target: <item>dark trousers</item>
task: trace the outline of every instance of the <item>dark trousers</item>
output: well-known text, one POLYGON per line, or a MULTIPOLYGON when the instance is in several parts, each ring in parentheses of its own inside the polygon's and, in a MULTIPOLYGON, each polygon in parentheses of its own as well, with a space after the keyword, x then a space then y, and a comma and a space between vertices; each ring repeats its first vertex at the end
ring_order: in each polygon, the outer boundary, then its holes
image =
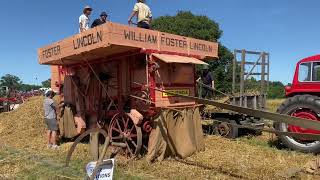
POLYGON ((211 89, 204 87, 202 89, 202 98, 205 99, 211 99, 213 97, 213 93, 212 89, 211 89))
POLYGON ((137 25, 139 28, 150 29, 150 25, 147 23, 143 21, 139 22, 138 23, 137 25))

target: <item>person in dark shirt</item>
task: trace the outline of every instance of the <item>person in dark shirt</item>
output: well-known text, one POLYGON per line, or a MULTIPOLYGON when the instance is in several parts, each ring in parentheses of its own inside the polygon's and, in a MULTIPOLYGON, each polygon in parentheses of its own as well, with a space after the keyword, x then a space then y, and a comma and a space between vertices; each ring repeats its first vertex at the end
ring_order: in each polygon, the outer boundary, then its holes
POLYGON ((94 28, 95 27, 103 24, 106 23, 107 19, 108 16, 106 12, 103 12, 100 14, 100 18, 94 20, 94 21, 91 26, 91 28, 94 28))
POLYGON ((214 77, 213 79, 212 73, 210 73, 208 68, 205 68, 203 71, 201 78, 204 85, 203 84, 202 93, 202 98, 211 98, 213 95, 213 89, 214 77))

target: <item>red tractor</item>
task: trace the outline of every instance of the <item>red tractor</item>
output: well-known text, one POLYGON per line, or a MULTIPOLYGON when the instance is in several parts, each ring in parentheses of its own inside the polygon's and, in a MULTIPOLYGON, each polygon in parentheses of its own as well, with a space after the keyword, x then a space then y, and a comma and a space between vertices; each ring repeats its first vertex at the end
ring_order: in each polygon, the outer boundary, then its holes
MULTIPOLYGON (((301 118, 309 119, 313 121, 320 121, 320 55, 316 55, 303 59, 297 63, 293 81, 291 86, 286 86, 285 88, 287 100, 278 108, 277 112, 281 114, 285 114, 301 118)), ((320 153, 320 141, 313 141, 302 139, 294 138, 287 136, 280 136, 282 143, 286 146, 291 149, 309 153, 320 153)), ((288 132, 303 133, 320 134, 320 131, 309 129, 301 128, 301 127, 283 123, 276 123, 274 127, 278 130, 288 132)))

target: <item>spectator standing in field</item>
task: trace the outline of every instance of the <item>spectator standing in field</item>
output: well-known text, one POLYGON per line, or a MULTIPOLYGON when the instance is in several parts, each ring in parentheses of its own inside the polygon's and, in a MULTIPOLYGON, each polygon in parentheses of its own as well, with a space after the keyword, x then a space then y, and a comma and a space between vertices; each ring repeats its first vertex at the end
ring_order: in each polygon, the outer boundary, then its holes
POLYGON ((107 18, 108 16, 106 12, 102 12, 100 15, 100 18, 94 20, 94 21, 91 26, 91 28, 93 28, 97 26, 101 25, 107 22, 107 18))
POLYGON ((129 25, 132 24, 132 18, 136 16, 137 16, 137 26, 141 28, 150 29, 150 25, 152 20, 152 13, 148 5, 145 4, 145 0, 137 0, 137 2, 134 7, 133 11, 129 17, 128 21, 129 25))
POLYGON ((89 29, 90 18, 89 16, 91 15, 92 9, 90 6, 86 6, 83 11, 83 13, 79 18, 79 31, 80 33, 85 31, 89 29))
POLYGON ((50 148, 54 149, 58 148, 57 143, 57 137, 58 125, 56 111, 56 106, 53 99, 55 93, 50 89, 45 92, 44 109, 45 116, 44 114, 45 119, 45 123, 47 127, 47 147, 50 148))

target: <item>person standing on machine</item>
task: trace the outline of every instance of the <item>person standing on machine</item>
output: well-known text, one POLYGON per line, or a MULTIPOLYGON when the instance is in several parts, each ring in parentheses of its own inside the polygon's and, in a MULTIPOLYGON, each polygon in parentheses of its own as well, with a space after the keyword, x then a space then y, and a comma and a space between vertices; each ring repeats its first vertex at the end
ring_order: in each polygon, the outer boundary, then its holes
POLYGON ((103 12, 100 14, 100 18, 94 20, 93 24, 92 22, 91 28, 93 28, 103 24, 107 22, 107 18, 108 16, 106 12, 103 12))
POLYGON ((93 9, 89 6, 86 6, 83 11, 83 13, 79 18, 79 31, 80 33, 85 31, 89 29, 90 17, 92 10, 93 9))
POLYGON ((132 18, 136 16, 137 16, 137 27, 143 28, 146 29, 150 29, 150 25, 152 20, 152 14, 151 10, 148 5, 145 4, 145 0, 137 0, 137 2, 134 7, 133 10, 133 11, 129 17, 128 22, 129 25, 133 24, 132 23, 132 18))

